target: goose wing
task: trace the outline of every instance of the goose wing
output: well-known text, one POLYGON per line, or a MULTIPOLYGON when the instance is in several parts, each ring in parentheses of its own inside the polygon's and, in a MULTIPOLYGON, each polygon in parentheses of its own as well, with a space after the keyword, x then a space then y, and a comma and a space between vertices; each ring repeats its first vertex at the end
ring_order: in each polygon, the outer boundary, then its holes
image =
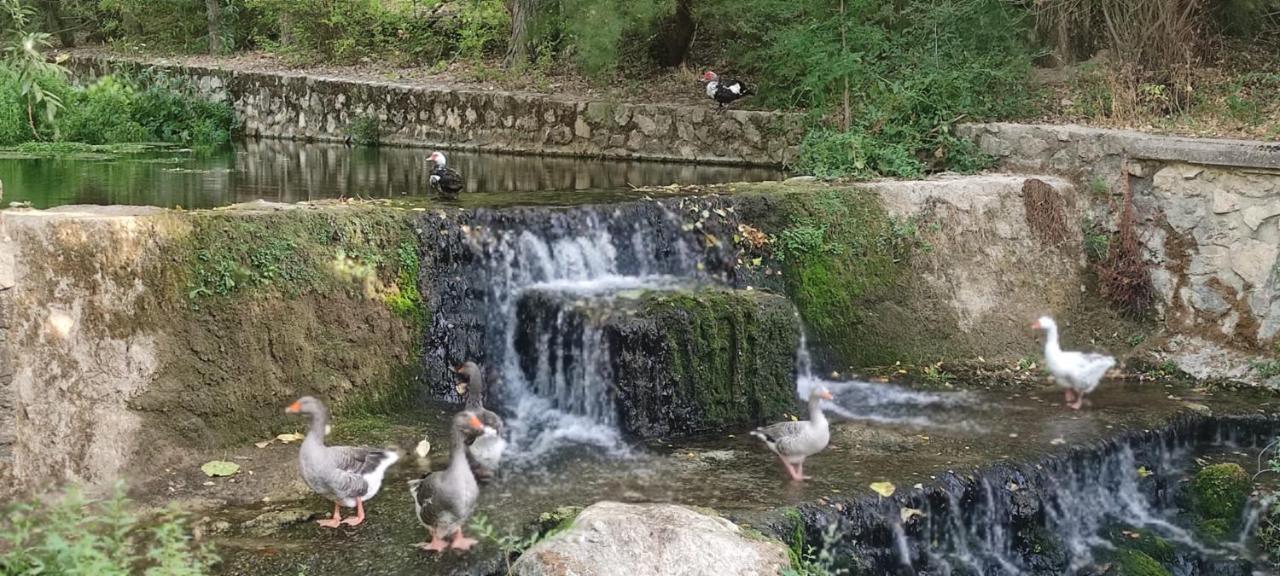
POLYGON ((434 528, 439 513, 434 501, 436 481, 441 472, 434 472, 417 479, 409 481, 409 490, 414 502, 416 514, 423 527, 434 528))

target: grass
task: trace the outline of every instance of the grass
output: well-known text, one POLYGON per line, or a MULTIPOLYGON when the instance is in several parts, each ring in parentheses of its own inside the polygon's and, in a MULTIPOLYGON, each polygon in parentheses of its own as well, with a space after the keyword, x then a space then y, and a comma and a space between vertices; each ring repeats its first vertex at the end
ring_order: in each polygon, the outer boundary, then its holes
POLYGON ((1061 71, 1065 77, 1046 82, 1037 93, 1038 120, 1063 123, 1074 122, 1113 127, 1137 128, 1196 136, 1228 136, 1268 140, 1280 139, 1280 46, 1275 39, 1260 39, 1254 42, 1229 41, 1208 61, 1201 64, 1190 72, 1192 95, 1189 103, 1181 107, 1172 106, 1162 85, 1138 85, 1136 104, 1127 110, 1117 104, 1113 74, 1104 62, 1088 62, 1061 71))

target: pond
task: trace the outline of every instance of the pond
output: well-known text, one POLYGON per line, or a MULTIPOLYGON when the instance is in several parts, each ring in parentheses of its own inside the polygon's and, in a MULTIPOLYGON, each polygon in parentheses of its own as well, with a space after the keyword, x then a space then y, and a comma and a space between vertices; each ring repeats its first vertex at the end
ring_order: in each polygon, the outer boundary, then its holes
POLYGON ((154 146, 126 154, 88 152, 57 155, 30 154, 14 151, 0 152, 0 182, 4 183, 2 203, 27 202, 37 209, 70 204, 118 204, 189 208, 209 208, 256 200, 294 202, 346 197, 401 199, 467 207, 529 205, 562 205, 633 200, 645 195, 635 191, 636 187, 703 184, 780 179, 781 170, 657 162, 564 158, 457 151, 448 153, 449 165, 465 175, 467 188, 457 200, 441 200, 429 189, 426 158, 431 150, 387 147, 369 148, 323 143, 305 143, 271 140, 248 140, 208 153, 154 146))

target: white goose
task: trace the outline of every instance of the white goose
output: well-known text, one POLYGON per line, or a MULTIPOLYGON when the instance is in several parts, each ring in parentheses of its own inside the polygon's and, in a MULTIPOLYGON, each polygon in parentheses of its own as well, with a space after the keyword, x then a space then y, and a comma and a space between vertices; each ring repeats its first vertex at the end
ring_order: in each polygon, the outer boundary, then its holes
POLYGON ((803 466, 806 458, 822 451, 827 447, 830 437, 829 424, 821 407, 821 400, 830 400, 834 397, 825 387, 815 386, 810 392, 808 399, 809 420, 786 421, 755 429, 750 434, 763 441, 770 450, 778 455, 792 480, 799 481, 811 478, 803 474, 803 466))
POLYGON ((1041 329, 1047 332, 1044 355, 1047 368, 1050 374, 1059 385, 1066 388, 1065 395, 1069 407, 1077 410, 1081 408, 1085 394, 1092 392, 1105 374, 1116 362, 1114 357, 1102 354, 1071 351, 1063 351, 1059 344, 1057 325, 1051 317, 1044 316, 1031 326, 1035 329, 1041 329))

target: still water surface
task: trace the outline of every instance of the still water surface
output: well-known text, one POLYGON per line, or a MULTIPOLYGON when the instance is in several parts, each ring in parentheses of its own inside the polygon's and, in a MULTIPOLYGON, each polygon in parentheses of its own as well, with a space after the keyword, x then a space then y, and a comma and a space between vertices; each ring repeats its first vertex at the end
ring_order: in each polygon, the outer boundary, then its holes
POLYGON ((465 206, 558 205, 618 201, 642 197, 633 188, 677 184, 707 184, 778 179, 784 175, 779 170, 655 162, 597 160, 510 155, 459 151, 448 153, 449 164, 463 173, 468 187, 459 199, 447 202, 436 197, 427 183, 429 150, 402 148, 364 148, 330 144, 261 140, 240 142, 211 153, 170 150, 118 156, 86 154, 58 157, 30 157, 15 153, 0 153, 0 180, 4 185, 3 207, 12 202, 28 202, 37 209, 70 204, 118 204, 192 208, 208 208, 255 200, 293 202, 341 197, 396 198, 465 206))

